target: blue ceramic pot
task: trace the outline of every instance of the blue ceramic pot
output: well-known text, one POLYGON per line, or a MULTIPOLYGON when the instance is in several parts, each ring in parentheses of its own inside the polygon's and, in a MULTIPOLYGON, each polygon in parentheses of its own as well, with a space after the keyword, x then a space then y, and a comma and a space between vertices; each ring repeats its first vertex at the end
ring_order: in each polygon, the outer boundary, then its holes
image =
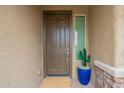
POLYGON ((91 69, 88 67, 84 68, 80 65, 78 68, 78 78, 79 82, 83 85, 87 85, 89 83, 91 76, 91 69))

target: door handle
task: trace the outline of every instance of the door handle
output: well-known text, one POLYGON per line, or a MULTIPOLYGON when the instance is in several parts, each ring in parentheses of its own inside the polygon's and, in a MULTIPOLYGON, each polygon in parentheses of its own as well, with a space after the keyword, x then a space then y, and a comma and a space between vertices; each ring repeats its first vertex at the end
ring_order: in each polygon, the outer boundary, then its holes
POLYGON ((65 49, 68 51, 69 51, 69 48, 65 49))

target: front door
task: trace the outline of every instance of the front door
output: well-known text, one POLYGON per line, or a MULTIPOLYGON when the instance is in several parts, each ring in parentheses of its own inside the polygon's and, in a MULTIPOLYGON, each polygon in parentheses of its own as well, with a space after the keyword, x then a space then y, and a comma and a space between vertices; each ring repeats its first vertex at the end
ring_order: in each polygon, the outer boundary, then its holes
POLYGON ((53 76, 56 75, 54 76, 58 75, 56 76, 63 75, 69 75, 70 71, 69 73, 70 67, 69 69, 70 65, 70 14, 66 13, 47 13, 46 16, 46 23, 45 21, 46 27, 45 25, 46 29, 46 64, 47 62, 46 67, 47 75, 49 76, 51 75, 53 76))

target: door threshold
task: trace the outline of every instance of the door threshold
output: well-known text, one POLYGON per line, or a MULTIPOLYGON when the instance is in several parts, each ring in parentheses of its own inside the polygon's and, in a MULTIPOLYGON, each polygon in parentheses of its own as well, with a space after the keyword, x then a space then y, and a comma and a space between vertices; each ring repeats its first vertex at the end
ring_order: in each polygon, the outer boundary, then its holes
POLYGON ((48 76, 54 76, 52 77, 57 76, 59 77, 60 76, 70 76, 67 74, 48 74, 48 76))

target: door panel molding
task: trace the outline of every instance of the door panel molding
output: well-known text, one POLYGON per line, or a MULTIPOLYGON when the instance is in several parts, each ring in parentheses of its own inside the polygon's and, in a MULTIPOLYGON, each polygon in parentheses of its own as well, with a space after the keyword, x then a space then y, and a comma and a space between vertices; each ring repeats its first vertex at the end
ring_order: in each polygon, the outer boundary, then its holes
POLYGON ((62 11, 64 10, 60 11, 50 11, 46 10, 48 11, 43 11, 43 77, 45 78, 47 75, 47 67, 46 54, 47 50, 46 52, 46 16, 49 14, 68 14, 69 15, 69 19, 70 23, 69 24, 70 38, 70 44, 69 42, 70 50, 70 56, 69 61, 70 59, 69 66, 69 76, 72 77, 72 11, 62 11))

